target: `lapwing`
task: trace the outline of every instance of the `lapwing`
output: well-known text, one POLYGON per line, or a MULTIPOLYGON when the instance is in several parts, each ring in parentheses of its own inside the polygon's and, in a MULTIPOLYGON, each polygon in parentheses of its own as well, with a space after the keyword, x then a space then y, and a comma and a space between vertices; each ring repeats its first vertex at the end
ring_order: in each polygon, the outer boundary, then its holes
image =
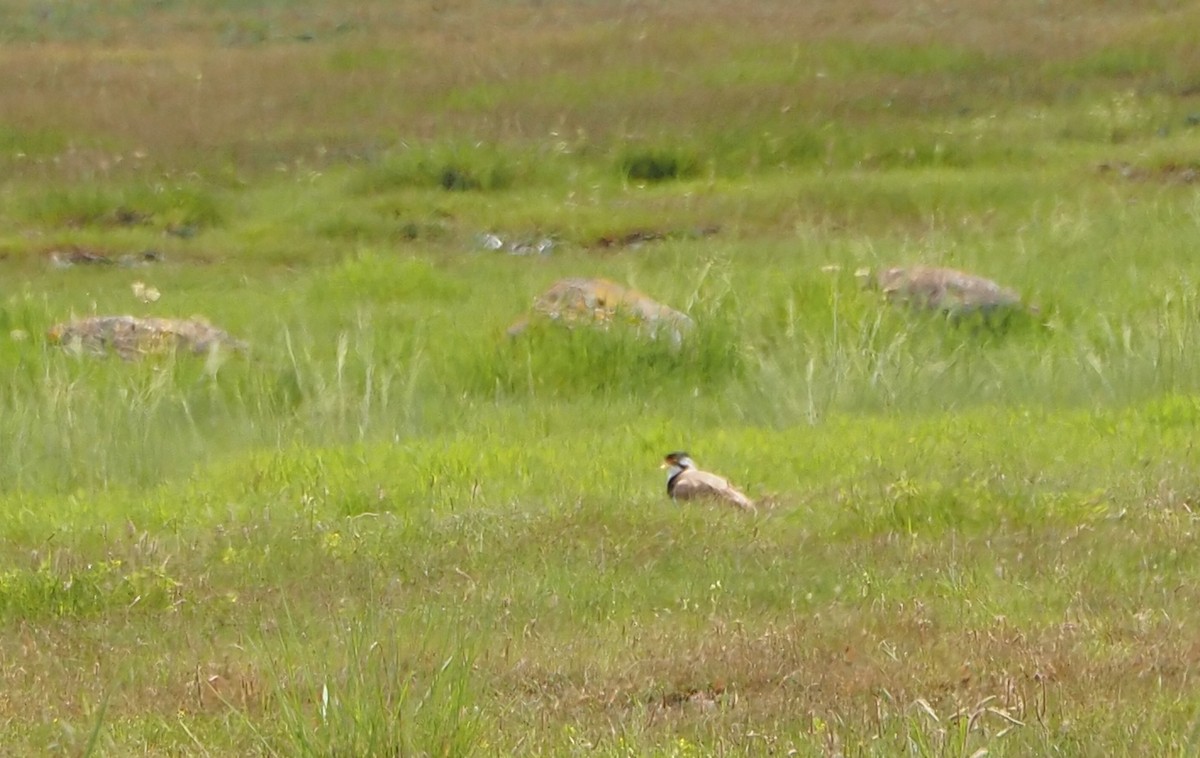
POLYGON ((667 493, 674 500, 710 499, 724 502, 745 511, 756 511, 755 505, 747 496, 735 488, 723 477, 696 468, 693 460, 687 452, 679 451, 666 454, 661 468, 668 469, 667 493))

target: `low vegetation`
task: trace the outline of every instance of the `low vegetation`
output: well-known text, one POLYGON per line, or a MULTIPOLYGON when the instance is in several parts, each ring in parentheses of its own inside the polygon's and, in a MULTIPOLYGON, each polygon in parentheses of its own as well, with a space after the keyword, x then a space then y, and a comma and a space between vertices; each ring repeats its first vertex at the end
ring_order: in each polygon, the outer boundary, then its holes
POLYGON ((1200 222, 1200 13, 1188 3, 997 3, 905 8, 871 2, 590 4, 189 1, 56 4, 0 1, 0 354, 0 743, 16 755, 1057 755, 1194 754, 1200 735, 1196 517, 1200 472, 1193 440, 1200 415, 1195 243, 1200 222), (505 331, 557 279, 609 278, 688 314, 696 325, 677 346, 616 324, 605 330, 538 322, 513 339, 505 331), (960 268, 1011 287, 1033 309, 996 324, 903 307, 861 287, 856 270, 914 264, 960 268), (244 352, 90 355, 58 346, 47 330, 77 317, 200 318, 249 346, 244 352), (758 515, 667 500, 659 460, 681 448, 758 500, 758 515))

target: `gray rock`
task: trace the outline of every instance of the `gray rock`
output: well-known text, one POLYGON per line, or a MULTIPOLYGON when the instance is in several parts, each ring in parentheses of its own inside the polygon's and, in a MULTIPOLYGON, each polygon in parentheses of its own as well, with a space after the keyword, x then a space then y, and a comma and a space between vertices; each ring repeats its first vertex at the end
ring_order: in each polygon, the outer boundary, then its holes
POLYGON ((246 343, 213 326, 203 319, 144 318, 127 315, 97 316, 71 320, 53 326, 48 332, 49 341, 79 354, 102 355, 110 351, 129 361, 148 355, 179 351, 199 355, 222 349, 243 351, 248 348, 246 343))
POLYGON ((604 329, 615 320, 624 319, 636 325, 639 332, 653 338, 662 333, 667 335, 673 344, 680 344, 685 334, 695 326, 692 319, 685 314, 656 301, 641 292, 602 278, 572 278, 561 279, 535 299, 531 314, 518 320, 508 330, 509 336, 516 336, 525 330, 533 317, 545 318, 571 327, 581 323, 604 329))
POLYGON ((859 275, 867 280, 865 285, 879 289, 888 301, 908 304, 913 307, 937 311, 956 317, 978 312, 986 315, 1003 311, 1013 311, 1022 309, 1021 297, 1018 293, 989 279, 953 269, 924 266, 891 267, 874 274, 860 270, 859 275))

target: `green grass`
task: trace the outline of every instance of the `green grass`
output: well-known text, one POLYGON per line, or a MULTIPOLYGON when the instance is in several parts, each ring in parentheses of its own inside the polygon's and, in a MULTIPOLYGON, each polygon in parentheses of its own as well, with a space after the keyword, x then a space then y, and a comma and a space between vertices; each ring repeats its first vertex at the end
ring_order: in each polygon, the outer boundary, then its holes
POLYGON ((455 7, 361 3, 128 3, 51 9, 0 1, 6 71, 0 102, 0 660, 0 743, 16 754, 125 755, 1034 755, 1193 754, 1200 739, 1200 700, 1195 695, 1197 423, 1200 418, 1194 251, 1200 216, 1195 170, 1200 138, 1193 8, 1071 2, 1052 12, 981 0, 962 10, 878 9, 868 4, 666 3, 634 13, 601 3, 539 8, 477 0, 455 7), (251 345, 246 355, 165 355, 139 361, 75 356, 49 342, 48 329, 73 315, 205 316, 251 345), (570 330, 538 322, 514 340, 505 331, 559 277, 611 278, 689 314, 697 325, 680 346, 624 328, 570 330), (857 284, 855 270, 917 263, 965 268, 1017 289, 1037 310, 999 326, 894 308, 857 284), (669 501, 658 460, 681 447, 755 496, 759 515, 669 501), (161 257, 146 265, 50 265, 53 251, 161 257), (485 233, 510 242, 553 240, 548 255, 488 250, 485 233), (162 291, 152 304, 134 298, 135 281, 162 291))

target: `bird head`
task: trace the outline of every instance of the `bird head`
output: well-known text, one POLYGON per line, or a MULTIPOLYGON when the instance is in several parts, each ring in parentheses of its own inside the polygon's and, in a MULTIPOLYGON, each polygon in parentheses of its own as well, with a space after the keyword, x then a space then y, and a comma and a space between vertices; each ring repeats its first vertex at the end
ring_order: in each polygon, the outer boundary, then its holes
POLYGON ((669 453, 665 456, 661 468, 667 469, 680 470, 686 469, 694 466, 694 463, 687 452, 678 451, 669 453))

